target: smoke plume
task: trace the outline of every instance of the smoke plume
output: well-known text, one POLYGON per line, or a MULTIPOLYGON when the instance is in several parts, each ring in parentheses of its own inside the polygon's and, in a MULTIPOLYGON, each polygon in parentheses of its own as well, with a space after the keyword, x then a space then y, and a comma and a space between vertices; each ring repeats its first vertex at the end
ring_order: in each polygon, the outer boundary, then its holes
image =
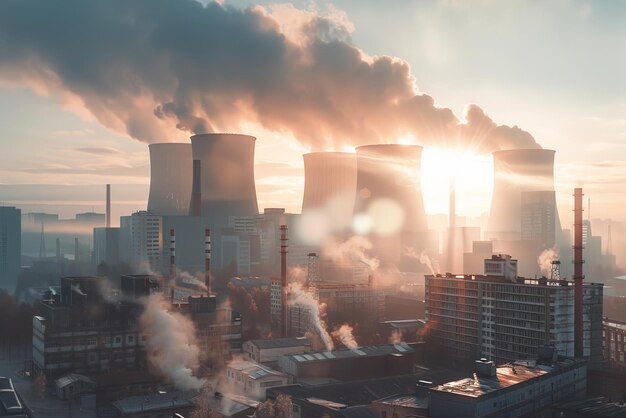
POLYGON ((199 365, 199 349, 196 343, 195 328, 192 322, 183 315, 167 310, 169 306, 164 300, 161 294, 154 294, 145 299, 145 309, 140 318, 140 325, 147 338, 147 350, 151 364, 156 367, 180 390, 200 389, 206 382, 192 375, 199 365))
POLYGON ((353 236, 347 240, 342 242, 333 239, 329 239, 325 243, 321 253, 322 257, 336 263, 354 264, 360 262, 364 263, 372 270, 377 270, 380 264, 377 258, 368 256, 366 252, 372 248, 372 243, 366 238, 362 236, 353 236))
POLYGON ((289 303, 306 311, 315 330, 322 340, 325 346, 326 350, 331 351, 334 347, 332 339, 328 332, 326 323, 322 318, 323 306, 321 306, 312 293, 302 288, 302 285, 298 283, 290 283, 289 286, 288 291, 291 297, 289 303))
POLYGON ((537 259, 537 263, 540 269, 542 276, 549 277, 551 273, 552 263, 553 261, 557 261, 559 258, 559 252, 558 247, 554 246, 554 247, 546 249, 539 255, 537 259))
POLYGON ((336 338, 346 347, 351 350, 357 350, 358 346, 357 342, 353 335, 353 329, 349 324, 344 324, 337 329, 333 330, 332 336, 336 338))
POLYGON ((404 254, 408 257, 419 260, 420 263, 428 267, 432 275, 437 274, 430 259, 424 250, 423 250, 418 254, 413 247, 409 247, 405 249, 404 254))
POLYGON ((82 296, 87 296, 80 288, 79 284, 72 284, 71 287, 72 291, 82 296))
POLYGON ((411 135, 424 145, 459 146, 483 152, 512 148, 541 148, 530 134, 516 127, 499 126, 477 105, 469 105, 462 121, 450 109, 437 106, 433 97, 418 91, 415 78, 407 62, 390 56, 369 56, 351 43, 352 25, 342 13, 332 10, 326 13, 299 10, 292 6, 252 7, 241 9, 215 2, 204 5, 194 0, 2 0, 0 6, 0 82, 28 87, 42 94, 56 96, 64 106, 94 117, 104 126, 145 142, 184 137, 181 132, 238 131, 251 122, 271 131, 289 133, 314 150, 325 150, 378 142, 394 142, 400 137, 411 135))

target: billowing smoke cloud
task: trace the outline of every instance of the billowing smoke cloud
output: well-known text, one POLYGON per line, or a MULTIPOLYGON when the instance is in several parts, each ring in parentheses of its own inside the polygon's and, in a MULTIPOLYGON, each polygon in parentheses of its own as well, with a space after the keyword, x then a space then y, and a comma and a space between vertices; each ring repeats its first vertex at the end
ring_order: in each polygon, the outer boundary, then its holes
POLYGON ((552 261, 557 261, 559 258, 559 251, 557 246, 550 248, 546 249, 539 255, 537 259, 537 263, 541 271, 541 274, 546 277, 550 277, 552 265, 552 261))
POLYGON ((334 11, 324 14, 298 10, 292 6, 253 7, 242 10, 215 2, 205 6, 194 0, 3 0, 0 4, 0 82, 27 86, 43 94, 54 95, 70 108, 92 115, 106 127, 146 142, 184 136, 179 132, 237 131, 246 123, 256 123, 271 131, 289 132, 314 150, 334 149, 366 143, 391 142, 410 134, 424 145, 459 146, 484 152, 509 148, 539 148, 532 136, 517 127, 498 126, 476 105, 469 106, 463 123, 450 109, 438 107, 433 97, 419 92, 407 62, 388 56, 369 56, 351 44, 350 33, 353 28, 343 14, 334 11))
POLYGON ((326 323, 322 318, 322 314, 323 308, 313 294, 302 287, 301 283, 290 283, 289 285, 288 292, 291 297, 290 303, 308 313, 312 325, 324 344, 325 348, 329 351, 333 349, 334 345, 331 337, 328 332, 326 323))
POLYGON ((378 258, 367 256, 367 251, 372 249, 372 243, 366 237, 360 236, 353 236, 344 241, 339 241, 335 239, 328 239, 325 243, 321 253, 322 257, 335 263, 341 263, 354 264, 360 262, 366 264, 372 270, 377 270, 380 264, 378 258))
POLYGON ((71 287, 72 291, 82 296, 87 296, 86 293, 83 292, 80 287, 79 284, 72 284, 71 287))
POLYGON ((336 338, 346 347, 351 350, 355 350, 358 348, 358 344, 353 334, 353 329, 349 324, 344 324, 337 329, 333 331, 332 336, 336 338))
POLYGON ((193 372, 199 367, 199 349, 196 343, 195 328, 192 322, 186 317, 175 312, 168 311, 168 305, 163 299, 162 294, 154 294, 145 299, 145 309, 140 318, 141 327, 147 338, 147 350, 151 364, 156 367, 180 390, 200 389, 206 382, 194 376, 193 372))
POLYGON ((201 280, 197 277, 186 271, 178 271, 177 273, 177 277, 184 283, 192 285, 197 287, 204 291, 208 290, 206 283, 201 280))

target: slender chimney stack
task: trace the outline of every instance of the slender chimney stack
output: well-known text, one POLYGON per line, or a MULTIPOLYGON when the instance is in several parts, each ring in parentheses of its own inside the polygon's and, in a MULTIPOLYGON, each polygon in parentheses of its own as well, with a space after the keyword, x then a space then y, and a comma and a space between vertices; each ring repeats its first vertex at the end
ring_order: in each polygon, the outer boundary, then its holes
POLYGON ((288 237, 288 229, 287 225, 280 225, 280 238, 281 244, 280 248, 281 260, 281 331, 282 337, 287 337, 288 332, 287 317, 287 261, 288 243, 287 245, 288 237))
POLYGON ((450 179, 450 184, 449 207, 449 227, 452 231, 455 227, 456 214, 455 207, 455 179, 453 175, 450 179))
POLYGON ((175 247, 176 249, 175 242, 175 231, 174 228, 170 229, 170 276, 169 280, 170 284, 170 300, 172 304, 174 300, 174 289, 176 278, 176 256, 175 247))
POLYGON ((207 295, 211 296, 211 275, 210 271, 211 261, 211 242, 210 229, 205 229, 205 283, 207 290, 207 295))
POLYGON ((61 260, 61 255, 60 242, 60 238, 57 237, 56 240, 56 261, 60 266, 61 260))
POLYGON ((574 271, 575 301, 574 323, 575 327, 574 331, 575 345, 575 357, 579 358, 583 357, 583 280, 584 278, 583 269, 583 193, 582 188, 575 188, 574 193, 575 200, 574 213, 574 271))
POLYGON ((201 216, 202 195, 201 190, 201 160, 193 159, 192 190, 191 212, 192 216, 201 216))
POLYGON ((79 241, 78 237, 75 237, 75 248, 74 259, 75 263, 78 263, 79 261, 79 241))
POLYGON ((111 185, 107 183, 106 188, 106 227, 109 228, 111 227, 111 185))

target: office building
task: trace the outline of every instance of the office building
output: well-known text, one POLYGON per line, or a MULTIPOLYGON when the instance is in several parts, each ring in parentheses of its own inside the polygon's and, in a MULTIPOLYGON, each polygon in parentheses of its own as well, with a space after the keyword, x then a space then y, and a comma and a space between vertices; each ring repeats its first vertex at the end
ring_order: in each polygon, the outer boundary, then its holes
POLYGON ((0 206, 0 291, 3 290, 14 293, 21 265, 21 210, 14 207, 0 206))
POLYGON ((247 355, 248 359, 254 362, 273 368, 277 367, 279 358, 284 355, 293 354, 297 354, 307 352, 311 349, 310 343, 306 337, 289 337, 285 338, 262 339, 246 341, 243 345, 243 350, 247 355))
POLYGON ((556 243, 557 214, 555 192, 553 191, 527 191, 521 193, 521 240, 529 240, 538 241, 543 248, 552 248, 556 243))

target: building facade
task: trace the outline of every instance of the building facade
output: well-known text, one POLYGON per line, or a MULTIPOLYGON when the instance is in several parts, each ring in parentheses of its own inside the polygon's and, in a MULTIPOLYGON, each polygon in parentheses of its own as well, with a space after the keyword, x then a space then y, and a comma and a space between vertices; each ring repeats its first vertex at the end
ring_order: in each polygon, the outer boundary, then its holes
MULTIPOLYGON (((463 359, 485 358, 499 362, 514 361, 521 358, 530 358, 536 355, 538 348, 544 344, 554 345, 561 356, 574 356, 574 289, 573 282, 563 280, 556 282, 520 278, 512 271, 512 264, 495 255, 492 259, 485 260, 486 275, 426 275, 426 317, 432 338, 444 347, 452 357, 463 359)), ((602 284, 584 283, 584 354, 594 365, 602 362, 602 284)))
POLYGON ((604 343, 604 360, 610 364, 625 371, 626 371, 626 323, 618 321, 605 319, 603 323, 604 343))
POLYGON ((0 290, 3 289, 10 293, 14 293, 21 265, 21 210, 14 207, 0 206, 0 290))

